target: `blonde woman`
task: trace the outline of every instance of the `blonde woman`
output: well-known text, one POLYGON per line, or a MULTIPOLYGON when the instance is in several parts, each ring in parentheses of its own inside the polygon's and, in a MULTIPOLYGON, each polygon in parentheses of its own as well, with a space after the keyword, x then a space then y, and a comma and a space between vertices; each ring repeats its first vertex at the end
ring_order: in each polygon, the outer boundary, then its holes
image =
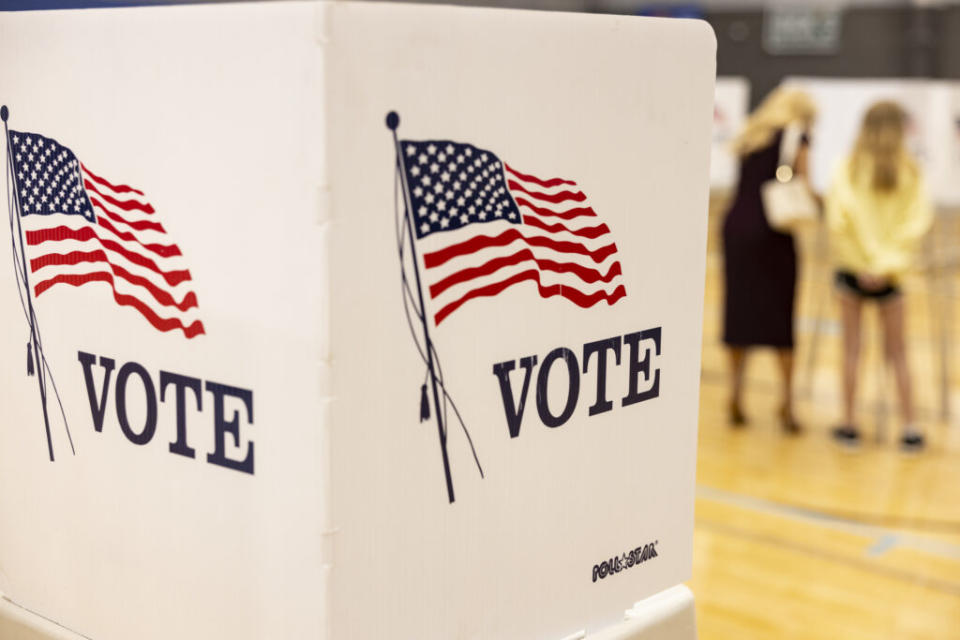
POLYGON ((903 424, 900 444, 905 449, 923 449, 924 439, 915 422, 911 383, 904 338, 904 303, 900 280, 914 259, 918 243, 933 223, 933 213, 919 168, 904 147, 904 133, 908 118, 902 108, 892 102, 879 102, 868 109, 852 154, 837 167, 826 201, 826 215, 837 272, 835 277, 840 300, 844 345, 843 362, 844 424, 833 431, 834 438, 846 444, 856 444, 861 440, 855 414, 855 400, 861 339, 860 322, 863 304, 868 301, 877 303, 882 321, 886 356, 894 369, 903 424))
POLYGON ((723 233, 725 264, 725 299, 723 339, 729 350, 732 373, 730 420, 736 427, 747 422, 742 408, 743 382, 747 349, 756 346, 772 347, 777 351, 782 384, 781 425, 787 433, 796 434, 801 430, 794 417, 792 397, 793 350, 794 344, 793 326, 797 263, 793 236, 773 230, 768 223, 761 196, 761 185, 775 177, 780 155, 780 144, 787 127, 800 127, 804 133, 794 168, 795 173, 805 180, 809 141, 807 133, 815 117, 815 107, 808 95, 796 89, 780 88, 771 93, 748 119, 732 146, 740 159, 740 177, 735 196, 725 218, 723 233))

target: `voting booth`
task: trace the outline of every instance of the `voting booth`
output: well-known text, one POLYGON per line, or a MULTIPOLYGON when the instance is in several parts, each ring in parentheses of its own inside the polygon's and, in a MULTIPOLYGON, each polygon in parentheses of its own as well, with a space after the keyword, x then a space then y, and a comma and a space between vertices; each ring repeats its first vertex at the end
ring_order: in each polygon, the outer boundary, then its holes
POLYGON ((694 638, 689 592, 673 589, 690 575, 715 40, 707 24, 692 21, 364 3, 267 3, 0 14, 0 81, 11 253, 0 273, 0 608, 91 640, 194 638, 459 639, 627 638, 656 627, 648 610, 671 611, 673 629, 654 637, 694 638))

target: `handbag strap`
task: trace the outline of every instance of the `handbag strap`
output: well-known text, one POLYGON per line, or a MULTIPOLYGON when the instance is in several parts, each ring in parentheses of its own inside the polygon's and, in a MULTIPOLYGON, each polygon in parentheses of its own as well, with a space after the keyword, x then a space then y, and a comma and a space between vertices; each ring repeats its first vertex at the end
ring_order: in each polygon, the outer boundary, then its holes
POLYGON ((803 136, 803 131, 802 127, 796 124, 788 124, 783 131, 780 146, 779 155, 778 168, 785 165, 794 170, 797 157, 798 156, 803 136))

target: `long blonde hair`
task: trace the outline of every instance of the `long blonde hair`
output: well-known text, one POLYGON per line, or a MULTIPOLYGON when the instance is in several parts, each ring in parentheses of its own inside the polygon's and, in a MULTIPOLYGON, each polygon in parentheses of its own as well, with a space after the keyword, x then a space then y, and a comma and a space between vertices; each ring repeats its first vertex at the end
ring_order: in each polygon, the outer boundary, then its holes
POLYGON ((741 130, 732 143, 733 152, 742 157, 771 144, 776 134, 790 124, 798 123, 807 129, 813 122, 816 115, 816 108, 814 102, 806 92, 794 88, 780 87, 770 93, 749 117, 741 130))
POLYGON ((905 111, 893 101, 882 101, 874 104, 869 108, 865 116, 851 156, 850 168, 852 176, 855 180, 867 178, 873 191, 891 191, 897 188, 903 179, 902 171, 909 171, 915 175, 918 169, 903 145, 908 118, 905 111))

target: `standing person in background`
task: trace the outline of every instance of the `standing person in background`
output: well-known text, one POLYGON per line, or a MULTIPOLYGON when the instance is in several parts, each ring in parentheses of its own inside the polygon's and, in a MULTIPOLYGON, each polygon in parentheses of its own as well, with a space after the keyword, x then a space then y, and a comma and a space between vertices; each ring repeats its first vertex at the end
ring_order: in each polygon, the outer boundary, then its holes
POLYGON ((904 133, 908 118, 902 108, 892 102, 878 102, 867 111, 852 154, 837 167, 826 201, 826 215, 837 272, 835 278, 840 298, 844 347, 843 364, 844 424, 833 431, 834 439, 847 444, 858 444, 860 435, 855 418, 855 398, 861 337, 859 328, 864 301, 874 301, 878 304, 883 327, 885 352, 894 369, 903 424, 901 444, 904 449, 921 449, 924 444, 923 434, 916 428, 904 334, 904 303, 899 280, 912 263, 919 241, 932 225, 933 213, 919 168, 904 147, 904 133))
POLYGON ((776 348, 781 371, 782 397, 780 420, 785 431, 792 434, 801 432, 793 412, 792 383, 794 335, 793 327, 797 266, 793 235, 774 230, 768 223, 761 195, 761 185, 775 178, 779 162, 781 142, 788 127, 799 127, 804 132, 793 169, 795 174, 805 180, 809 140, 807 133, 815 117, 815 106, 807 94, 796 89, 780 88, 770 94, 749 118, 732 145, 741 162, 738 187, 723 226, 725 280, 724 341, 729 349, 732 372, 732 389, 730 407, 730 423, 739 426, 747 422, 742 407, 743 383, 747 349, 756 345, 776 348))

